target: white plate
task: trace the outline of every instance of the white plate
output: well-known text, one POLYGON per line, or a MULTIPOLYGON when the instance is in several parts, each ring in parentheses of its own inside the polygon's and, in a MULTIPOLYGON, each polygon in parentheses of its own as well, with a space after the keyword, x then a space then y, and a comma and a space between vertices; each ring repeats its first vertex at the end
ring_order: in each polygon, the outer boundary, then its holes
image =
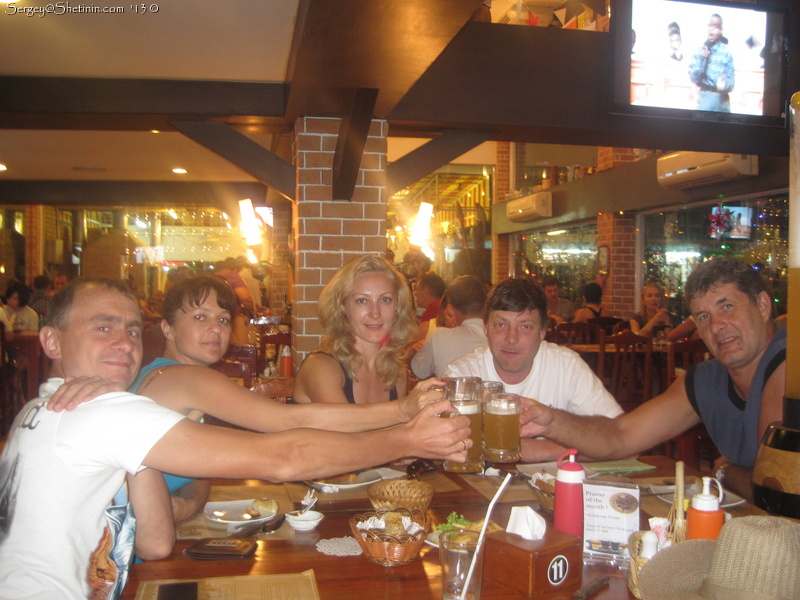
POLYGON ((251 517, 246 511, 253 503, 254 499, 245 500, 216 502, 209 502, 205 505, 204 512, 205 517, 210 520, 215 522, 229 524, 243 524, 264 522, 274 518, 277 513, 266 516, 258 517, 251 517))
MULTIPOLYGON (((536 473, 546 473, 555 477, 557 473, 557 464, 554 460, 553 462, 523 464, 517 464, 516 467, 519 472, 528 477, 532 477, 536 473)), ((584 465, 584 470, 588 479, 597 476, 598 472, 584 465)))
POLYGON ((439 546, 439 536, 440 532, 437 530, 428 534, 425 539, 425 543, 431 546, 438 548, 439 546))
MULTIPOLYGON (((741 505, 745 502, 745 499, 725 489, 724 498, 720 508, 729 508, 741 505)), ((657 495, 659 499, 669 504, 672 504, 674 500, 674 493, 665 494, 657 495)), ((697 491, 689 494, 687 489, 686 498, 689 498, 696 493, 698 493, 703 490, 698 486, 697 491)), ((691 486, 688 489, 691 489, 695 486, 691 486)))
POLYGON ((330 486, 336 487, 342 490, 352 489, 362 487, 376 482, 382 479, 381 474, 376 470, 367 470, 359 473, 358 474, 355 481, 351 483, 327 483, 321 480, 317 480, 306 482, 312 487, 320 491, 323 491, 323 487, 330 486))

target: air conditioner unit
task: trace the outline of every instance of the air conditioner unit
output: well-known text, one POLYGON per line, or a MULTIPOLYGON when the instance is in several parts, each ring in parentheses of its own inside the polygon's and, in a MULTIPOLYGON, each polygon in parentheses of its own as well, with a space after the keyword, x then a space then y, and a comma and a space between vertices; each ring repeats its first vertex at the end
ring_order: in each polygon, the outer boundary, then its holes
POLYGON ((694 152, 677 152, 660 157, 657 162, 657 179, 659 184, 665 187, 673 189, 685 189, 713 184, 747 176, 758 175, 758 157, 754 155, 694 152))
POLYGON ((537 218, 552 216, 552 192, 539 192, 509 201, 506 205, 506 215, 509 220, 515 222, 525 222, 533 220, 537 218))

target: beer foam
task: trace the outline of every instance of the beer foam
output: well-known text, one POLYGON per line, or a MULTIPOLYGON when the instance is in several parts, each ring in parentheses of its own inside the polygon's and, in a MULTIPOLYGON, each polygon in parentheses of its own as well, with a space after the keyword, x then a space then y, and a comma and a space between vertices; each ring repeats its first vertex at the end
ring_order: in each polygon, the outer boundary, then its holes
POLYGON ((487 404, 485 408, 485 412, 490 414, 497 415, 513 415, 518 414, 518 411, 514 408, 506 406, 502 406, 487 404))
POLYGON ((470 415, 479 414, 480 410, 480 404, 476 402, 471 403, 466 403, 462 404, 454 403, 454 405, 460 415, 470 415))

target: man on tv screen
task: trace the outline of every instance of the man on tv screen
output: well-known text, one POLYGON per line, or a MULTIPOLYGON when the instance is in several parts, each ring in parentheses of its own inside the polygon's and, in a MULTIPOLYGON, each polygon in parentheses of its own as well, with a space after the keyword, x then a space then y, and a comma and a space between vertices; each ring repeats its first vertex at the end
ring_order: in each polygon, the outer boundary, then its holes
POLYGON ((718 14, 712 14, 708 24, 708 38, 694 55, 689 70, 690 80, 699 87, 697 109, 721 112, 731 112, 729 93, 734 88, 734 71, 733 58, 727 44, 728 40, 722 35, 722 17, 718 14))

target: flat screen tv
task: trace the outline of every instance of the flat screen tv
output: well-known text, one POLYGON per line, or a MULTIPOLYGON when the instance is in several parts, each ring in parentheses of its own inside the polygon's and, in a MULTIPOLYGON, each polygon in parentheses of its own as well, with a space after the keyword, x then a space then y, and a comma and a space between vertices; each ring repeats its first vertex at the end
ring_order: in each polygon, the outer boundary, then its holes
POLYGON ((752 228, 752 208, 748 207, 726 206, 718 205, 713 208, 709 216, 710 225, 709 230, 710 237, 714 239, 750 239, 752 228))
POLYGON ((786 89, 786 66, 788 51, 789 2, 773 0, 751 4, 718 0, 613 0, 611 18, 614 49, 613 80, 613 113, 707 121, 735 122, 785 128, 788 99, 786 89))

